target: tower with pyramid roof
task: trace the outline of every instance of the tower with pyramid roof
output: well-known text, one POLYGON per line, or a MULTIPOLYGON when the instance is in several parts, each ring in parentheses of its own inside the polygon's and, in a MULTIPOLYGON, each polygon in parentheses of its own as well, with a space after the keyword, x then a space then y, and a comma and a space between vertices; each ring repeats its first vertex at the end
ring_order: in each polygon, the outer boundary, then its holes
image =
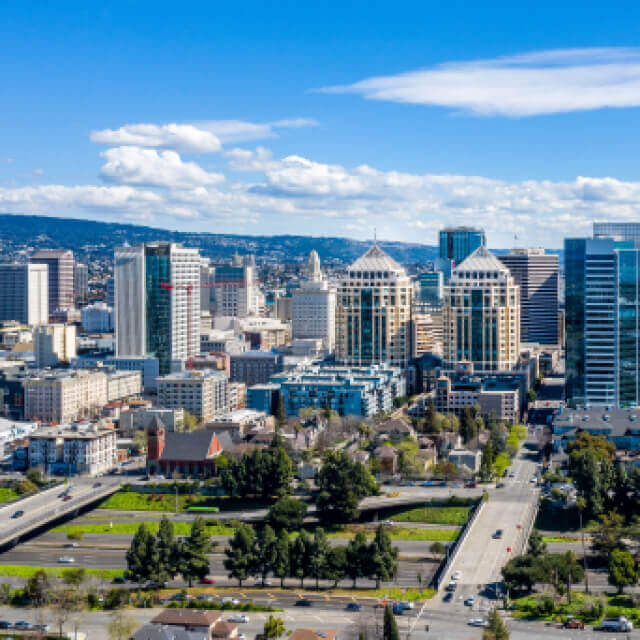
POLYGON ((404 269, 375 243, 348 268, 346 276, 339 285, 336 321, 336 357, 341 363, 356 366, 384 363, 405 368, 411 354, 411 319, 412 285, 404 269))
POLYGON ((520 292, 507 267, 484 246, 480 246, 457 266, 453 271, 449 285, 444 288, 443 311, 443 352, 447 366, 452 367, 461 362, 472 362, 475 371, 511 370, 517 363, 520 349, 520 292))

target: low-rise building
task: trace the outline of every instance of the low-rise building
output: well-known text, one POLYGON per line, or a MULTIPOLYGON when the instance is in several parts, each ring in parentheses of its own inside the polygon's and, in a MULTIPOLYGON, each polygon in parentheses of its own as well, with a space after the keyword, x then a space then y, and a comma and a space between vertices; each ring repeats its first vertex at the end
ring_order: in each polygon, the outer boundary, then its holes
POLYGON ((139 407, 120 412, 119 420, 119 437, 132 438, 135 432, 141 430, 147 430, 151 425, 156 417, 162 422, 166 431, 183 431, 184 409, 169 409, 145 407, 139 407))
POLYGON ((117 448, 116 433, 113 428, 100 428, 96 423, 79 423, 57 427, 48 427, 37 430, 29 436, 28 458, 30 467, 43 467, 47 473, 74 474, 94 476, 109 472, 117 463, 117 448))
POLYGON ((75 325, 53 324, 35 326, 33 333, 34 337, 36 364, 37 368, 54 367, 61 363, 69 363, 72 359, 76 357, 76 329, 75 325))
POLYGON ((212 431, 219 432, 226 431, 230 433, 234 441, 240 440, 247 436, 250 430, 257 428, 262 430, 273 431, 274 425, 273 418, 266 415, 265 413, 248 409, 240 409, 218 416, 205 424, 205 428, 212 431))
POLYGON ((247 392, 247 387, 245 383, 231 381, 233 382, 229 382, 229 410, 233 411, 246 408, 247 392))
POLYGON ((142 377, 140 371, 116 371, 107 374, 107 402, 112 402, 120 399, 138 395, 142 392, 142 377))
POLYGON ((274 415, 277 411, 280 388, 279 384, 268 383, 264 384, 258 384, 247 388, 246 399, 246 404, 247 408, 253 409, 258 411, 262 411, 270 415, 274 415))
POLYGON ((473 474, 477 473, 480 469, 482 455, 481 451, 471 451, 467 449, 457 448, 448 452, 448 460, 454 464, 459 471, 473 474))
POLYGON ((167 609, 160 613, 147 624, 142 627, 132 636, 132 640, 231 640, 238 637, 238 625, 224 621, 220 612, 190 609, 167 609))
POLYGON ((255 385, 268 383, 272 375, 278 372, 279 368, 278 359, 278 355, 269 351, 248 351, 244 353, 232 354, 230 358, 230 363, 231 371, 230 380, 246 383, 247 387, 255 385))
POLYGON ((113 309, 103 302, 97 302, 87 306, 82 309, 82 325, 84 330, 88 333, 106 333, 114 331, 114 322, 113 309))
POLYGON ((383 365, 371 365, 364 367, 328 367, 312 366, 273 376, 270 381, 279 385, 287 417, 298 415, 302 408, 327 409, 335 410, 339 415, 356 415, 369 416, 390 411, 393 407, 393 399, 406 394, 406 380, 401 370, 383 365))
POLYGON ((227 412, 229 407, 228 378, 224 372, 207 370, 189 370, 170 374, 158 378, 158 404, 165 408, 183 408, 201 421, 209 421, 217 414, 227 412))

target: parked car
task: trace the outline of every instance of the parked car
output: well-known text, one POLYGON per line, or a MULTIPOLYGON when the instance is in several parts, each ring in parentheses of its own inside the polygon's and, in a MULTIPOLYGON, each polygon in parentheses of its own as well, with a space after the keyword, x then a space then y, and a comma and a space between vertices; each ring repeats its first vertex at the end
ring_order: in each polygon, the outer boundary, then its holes
POLYGON ((464 485, 466 489, 467 488, 477 488, 477 483, 474 481, 469 481, 464 485))
POLYGON ((455 591, 457 587, 457 583, 455 581, 451 580, 445 589, 448 592, 453 592, 455 591))
POLYGON ((564 628, 571 629, 584 629, 584 623, 583 621, 572 616, 568 615, 564 624, 564 628))
POLYGON ((501 539, 503 535, 503 530, 501 529, 497 529, 492 536, 494 540, 495 539, 501 539))
POLYGON ((474 595, 470 595, 464 602, 465 606, 473 606, 475 602, 475 597, 474 595))
POLYGON ((117 576, 113 579, 113 583, 116 584, 125 584, 126 582, 126 581, 125 577, 121 576, 117 576))
POLYGON ((50 625, 45 623, 46 624, 34 624, 32 627, 33 630, 47 632, 50 630, 50 625))
POLYGON ((346 605, 346 610, 349 611, 360 611, 364 608, 363 607, 362 605, 354 602, 351 602, 346 605))
POLYGON ((229 618, 229 622, 236 623, 249 623, 250 621, 249 617, 247 615, 241 614, 236 614, 238 615, 234 615, 229 618))
POLYGON ((11 628, 11 624, 9 621, 1 620, 0 621, 0 629, 9 629, 11 628))
POLYGON ((272 582, 268 579, 262 580, 263 579, 259 579, 255 581, 255 586, 260 587, 268 587, 272 586, 272 582))
POLYGON ((461 580, 462 576, 461 571, 455 571, 452 576, 451 579, 457 581, 461 580))
POLYGON ((236 606, 240 604, 240 601, 237 599, 229 597, 226 597, 222 599, 222 604, 230 604, 236 606))
POLYGON ((32 629, 32 624, 26 621, 19 621, 14 624, 14 629, 19 630, 28 630, 32 629))
POLYGON ((300 599, 295 602, 295 606, 304 607, 310 607, 312 606, 312 602, 310 600, 306 599, 300 599))
POLYGON ((443 602, 449 602, 453 599, 453 595, 455 595, 451 592, 447 592, 443 598, 443 602))

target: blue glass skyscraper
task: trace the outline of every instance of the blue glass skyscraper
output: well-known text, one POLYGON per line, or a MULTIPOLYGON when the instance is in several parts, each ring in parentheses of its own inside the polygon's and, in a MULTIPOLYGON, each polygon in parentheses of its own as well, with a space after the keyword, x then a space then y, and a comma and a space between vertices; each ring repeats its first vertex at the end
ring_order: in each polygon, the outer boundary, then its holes
POLYGON ((443 228, 439 233, 439 255, 440 259, 453 261, 453 266, 457 266, 468 256, 481 246, 486 246, 486 238, 484 230, 470 227, 443 228))

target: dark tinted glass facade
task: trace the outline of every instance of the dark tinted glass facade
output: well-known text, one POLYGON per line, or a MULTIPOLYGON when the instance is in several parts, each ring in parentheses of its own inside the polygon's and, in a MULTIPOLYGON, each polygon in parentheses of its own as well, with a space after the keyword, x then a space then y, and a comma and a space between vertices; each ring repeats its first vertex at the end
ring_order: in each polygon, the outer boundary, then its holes
POLYGON ((169 245, 145 247, 146 329, 146 350, 148 355, 152 355, 158 358, 160 375, 170 373, 171 349, 171 293, 169 289, 161 286, 161 284, 171 284, 170 250, 169 245))
POLYGON ((617 279, 617 309, 618 331, 618 402, 621 407, 636 406, 639 402, 639 386, 638 381, 640 364, 638 351, 639 335, 639 316, 638 311, 639 299, 638 284, 640 273, 638 250, 618 250, 617 279))
POLYGON ((452 260, 456 266, 474 251, 481 246, 486 246, 486 241, 485 234, 483 230, 468 228, 461 228, 440 230, 439 237, 439 246, 440 258, 446 260, 452 260))

